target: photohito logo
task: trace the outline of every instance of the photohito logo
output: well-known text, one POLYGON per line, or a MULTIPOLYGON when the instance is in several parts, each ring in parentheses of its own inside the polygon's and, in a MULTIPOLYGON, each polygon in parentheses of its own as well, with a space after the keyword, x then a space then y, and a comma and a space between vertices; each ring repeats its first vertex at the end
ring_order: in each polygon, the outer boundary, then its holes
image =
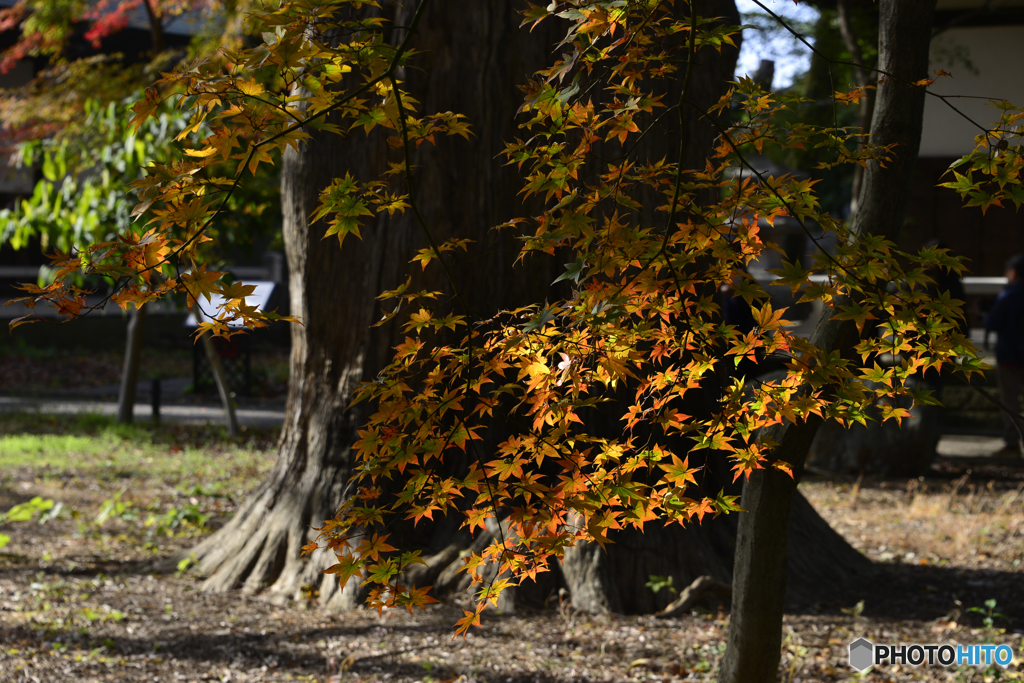
POLYGON ((933 666, 937 665, 946 667, 956 665, 985 666, 994 664, 1005 668, 1013 662, 1013 651, 1009 645, 960 645, 944 644, 876 645, 864 638, 859 638, 849 644, 849 665, 857 671, 862 672, 871 666, 885 663, 917 666, 924 665, 933 666))

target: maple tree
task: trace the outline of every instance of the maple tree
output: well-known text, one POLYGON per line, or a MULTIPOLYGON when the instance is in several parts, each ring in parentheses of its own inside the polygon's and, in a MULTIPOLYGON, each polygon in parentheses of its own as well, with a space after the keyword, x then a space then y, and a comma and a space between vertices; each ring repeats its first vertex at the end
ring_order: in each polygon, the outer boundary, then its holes
MULTIPOLYGON (((284 153, 296 154, 313 135, 382 135, 395 154, 376 177, 341 174, 322 191, 312 219, 347 250, 372 218, 409 213, 428 243, 414 258, 420 269, 441 268, 448 290, 421 289, 414 279, 380 295, 386 310, 378 325, 399 324, 404 334, 391 363, 357 391, 357 402, 372 406, 355 444, 352 494, 305 551, 327 550, 338 558, 325 572, 368 587, 367 604, 376 609, 422 606, 434 600, 426 587, 405 580, 423 560, 420 549, 393 545, 394 526, 457 518, 467 530, 496 528, 492 544, 467 556, 463 569, 477 586, 476 604, 455 627, 462 634, 509 588, 538 577, 580 543, 607 544, 610 532, 657 522, 684 525, 741 509, 734 494, 707 488, 700 455, 725 454, 735 480, 793 479, 803 463, 786 445, 824 419, 849 424, 907 417, 897 399, 934 400, 907 380, 930 367, 971 375, 984 367, 958 325, 960 303, 930 289, 929 269, 939 265, 961 273, 963 264, 941 249, 901 252, 883 228, 851 226, 821 210, 813 181, 791 175, 765 176, 745 162, 749 150, 817 149, 822 170, 858 163, 867 169, 867 198, 857 220, 868 221, 879 209, 871 174, 906 168, 906 149, 884 129, 865 142, 856 130, 797 122, 789 114, 804 101, 794 94, 766 92, 750 79, 740 79, 712 107, 695 107, 691 92, 699 54, 732 46, 739 28, 698 14, 696 3, 628 0, 575 0, 527 9, 527 28, 559 22, 561 58, 537 72, 525 89, 520 136, 508 141, 503 157, 523 175, 524 215, 509 216, 495 228, 520 242, 520 262, 565 255, 570 259, 542 303, 482 313, 460 285, 453 259, 471 246, 465 236, 440 241, 416 194, 425 172, 413 163, 419 148, 473 135, 473 122, 456 111, 423 111, 402 79, 417 57, 412 47, 429 0, 419 2, 395 41, 372 0, 304 1, 251 11, 251 21, 264 28, 262 43, 184 65, 163 77, 136 106, 132 127, 142 127, 168 97, 189 114, 182 160, 150 166, 148 176, 134 185, 148 229, 57 256, 58 280, 46 287, 27 285, 26 306, 50 305, 71 316, 88 312, 73 274, 95 272, 118 282, 114 301, 139 305, 177 291, 197 303, 218 292, 226 303, 200 331, 226 337, 278 318, 245 305, 244 293, 204 266, 197 250, 245 177, 284 153), (773 247, 761 227, 785 216, 835 236, 836 249, 818 252, 810 265, 787 261, 774 275, 801 301, 823 300, 830 314, 813 338, 798 337, 746 266, 773 247), (722 322, 717 293, 728 282, 750 307, 756 326, 746 333, 722 322), (698 118, 717 126, 717 142, 701 166, 686 166, 689 126, 698 118), (782 379, 758 379, 736 370, 745 360, 756 365, 770 357, 786 364, 782 379), (679 147, 669 152, 645 139, 671 125, 679 147), (712 391, 711 409, 695 410, 692 398, 712 391), (610 408, 616 423, 595 425, 591 417, 610 408)), ((999 127, 985 133, 951 186, 982 207, 1019 198, 1019 156, 1003 142, 1019 132, 1019 111, 1007 104, 999 127)), ((888 48, 880 50, 879 107, 906 97, 922 99, 928 79, 905 76, 899 53, 887 62, 888 48)), ((835 107, 857 106, 867 87, 835 95, 835 107)), ((884 2, 901 31, 909 18, 884 2)))

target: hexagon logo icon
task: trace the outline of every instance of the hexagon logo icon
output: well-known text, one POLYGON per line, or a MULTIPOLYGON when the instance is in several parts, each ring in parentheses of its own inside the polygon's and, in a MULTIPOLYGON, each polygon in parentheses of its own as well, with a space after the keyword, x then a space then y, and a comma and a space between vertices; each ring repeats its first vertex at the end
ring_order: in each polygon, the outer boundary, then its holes
POLYGON ((874 647, 871 642, 863 638, 860 638, 849 644, 849 663, 851 667, 859 672, 863 672, 873 664, 874 656, 874 647))

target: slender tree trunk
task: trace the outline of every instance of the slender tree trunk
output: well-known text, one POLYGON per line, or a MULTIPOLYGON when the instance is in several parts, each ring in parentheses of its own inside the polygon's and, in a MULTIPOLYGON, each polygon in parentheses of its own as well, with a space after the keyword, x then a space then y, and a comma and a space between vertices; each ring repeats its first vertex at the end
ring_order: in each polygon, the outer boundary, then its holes
MULTIPOLYGON (((774 469, 757 470, 745 484, 741 505, 750 512, 739 517, 729 638, 720 683, 765 683, 776 680, 781 650, 782 596, 786 580, 787 531, 796 493, 796 487, 811 441, 820 423, 813 421, 771 429, 765 437, 780 443, 777 454, 792 465, 796 480, 774 469)), ((925 92, 906 85, 927 76, 930 37, 935 0, 880 0, 879 67, 894 77, 879 86, 873 120, 872 145, 896 145, 894 159, 883 167, 875 162, 869 163, 859 202, 854 230, 893 238, 902 224, 910 195, 910 182, 919 147, 925 92)), ((857 330, 851 322, 831 320, 830 310, 826 310, 811 340, 820 348, 848 352, 857 340, 857 330)))
MULTIPOLYGON (((238 436, 239 428, 235 406, 232 400, 221 360, 210 334, 204 334, 202 338, 202 342, 222 405, 225 417, 225 427, 232 438, 238 436)), ((197 305, 197 319, 199 318, 197 305)))
MULTIPOLYGON (((866 88, 874 82, 864 60, 864 56, 852 25, 850 14, 850 0, 837 0, 837 12, 841 34, 844 42, 854 61, 858 66, 853 69, 858 87, 866 88)), ((870 131, 872 114, 874 109, 875 91, 870 89, 865 91, 866 96, 859 101, 858 126, 863 133, 870 131)), ((857 165, 854 169, 852 188, 851 214, 855 213, 858 207, 859 199, 864 177, 864 167, 857 165)))
POLYGON ((144 9, 145 9, 150 26, 152 48, 154 55, 163 52, 165 48, 164 32, 163 27, 163 18, 156 12, 153 4, 154 0, 143 0, 144 9))
MULTIPOLYGON (((126 355, 118 401, 117 423, 131 423, 133 419, 133 412, 137 388, 139 358, 141 350, 146 312, 145 306, 134 308, 129 321, 127 337, 126 355)), ((150 0, 143 1, 150 25, 152 45, 154 54, 164 51, 163 29, 160 17, 155 14, 150 0)))
POLYGON ((144 306, 134 308, 130 315, 127 329, 126 342, 125 362, 123 368, 118 400, 117 422, 123 424, 132 423, 139 372, 139 364, 146 317, 148 309, 144 306))

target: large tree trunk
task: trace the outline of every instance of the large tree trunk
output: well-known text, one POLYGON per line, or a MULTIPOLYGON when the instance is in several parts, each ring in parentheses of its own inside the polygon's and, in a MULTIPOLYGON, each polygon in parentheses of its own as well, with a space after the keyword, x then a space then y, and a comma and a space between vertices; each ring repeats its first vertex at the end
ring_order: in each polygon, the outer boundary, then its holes
MULTIPOLYGON (((782 597, 786 579, 787 532, 796 497, 797 481, 774 469, 756 471, 745 484, 741 505, 750 512, 740 516, 733 583, 733 596, 728 645, 720 679, 722 683, 765 683, 776 680, 781 648, 782 597)), ((870 143, 877 145, 896 145, 896 158, 885 166, 870 162, 863 184, 855 226, 856 232, 876 234, 892 239, 902 224, 910 194, 910 182, 919 147, 925 91, 906 85, 926 77, 934 0, 883 0, 880 4, 879 67, 896 78, 879 86, 870 143)), ((819 422, 809 422, 772 429, 768 436, 779 444, 778 455, 791 464, 798 479, 819 422)), ((857 341, 857 330, 852 323, 832 320, 827 309, 811 339, 821 349, 849 351, 857 341)))
MULTIPOLYGON (((350 240, 341 251, 336 242, 322 241, 323 227, 307 223, 317 205, 318 193, 333 177, 352 167, 362 168, 384 153, 367 143, 360 149, 335 136, 322 135, 298 152, 288 151, 282 167, 283 227, 288 262, 291 314, 302 318, 302 325, 293 326, 289 392, 285 420, 274 470, 228 525, 196 549, 200 571, 208 576, 203 588, 219 591, 241 587, 252 592, 267 589, 285 597, 306 586, 320 586, 318 573, 328 558, 316 554, 311 562, 299 559, 301 547, 310 539, 310 528, 333 516, 344 497, 345 485, 351 471, 350 450, 363 413, 346 409, 355 389, 375 368, 389 340, 370 328, 375 312, 373 293, 392 278, 397 259, 388 258, 389 226, 379 224, 365 231, 365 241, 350 240)), ((324 582, 321 599, 346 607, 355 606, 355 594, 334 595, 333 582, 324 582)))
MULTIPOLYGON (((308 225, 321 189, 348 170, 363 181, 381 177, 388 160, 398 161, 381 137, 352 135, 349 139, 324 134, 286 156, 282 171, 283 227, 290 274, 291 313, 304 321, 292 329, 291 372, 286 416, 274 470, 227 525, 195 549, 206 590, 221 591, 242 588, 284 598, 297 595, 304 587, 319 587, 321 603, 346 609, 357 605, 356 581, 342 594, 333 578, 319 572, 334 560, 322 551, 300 560, 300 549, 315 533, 309 528, 334 515, 344 499, 352 464, 351 448, 366 410, 347 406, 360 383, 372 379, 390 358, 397 328, 370 328, 381 316, 376 294, 395 287, 414 272, 408 261, 427 242, 410 216, 380 219, 362 229, 363 239, 348 238, 341 250, 333 238, 323 241, 324 225, 308 225)), ((421 54, 404 78, 424 112, 453 111, 466 114, 473 127, 474 139, 448 138, 420 148, 414 163, 424 171, 417 177, 418 205, 439 242, 453 235, 474 238, 480 247, 472 268, 456 266, 460 287, 473 306, 487 309, 541 299, 556 271, 532 272, 529 266, 512 270, 516 244, 510 240, 496 244, 490 228, 522 212, 517 171, 496 159, 517 130, 513 116, 523 98, 516 86, 547 63, 559 27, 551 21, 531 33, 520 29, 519 3, 508 0, 433 3, 424 16, 413 45, 421 54)), ((439 525, 424 545, 429 553, 447 548, 455 533, 452 526, 439 525)), ((397 26, 407 25, 414 2, 391 10, 397 26)), ((442 290, 444 283, 434 281, 429 288, 442 290)), ((554 264, 539 262, 535 266, 550 269, 554 264)))

